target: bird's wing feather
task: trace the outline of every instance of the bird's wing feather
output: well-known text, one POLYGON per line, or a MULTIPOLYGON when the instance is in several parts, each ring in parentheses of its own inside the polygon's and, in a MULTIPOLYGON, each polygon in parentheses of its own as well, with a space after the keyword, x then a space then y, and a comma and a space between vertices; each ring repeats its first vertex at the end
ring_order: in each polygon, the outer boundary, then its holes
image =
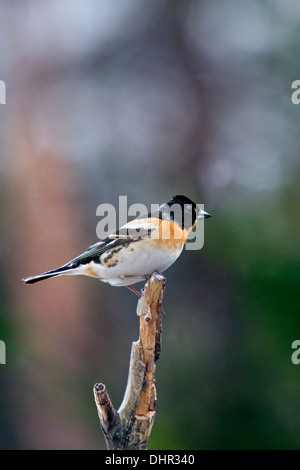
POLYGON ((157 229, 157 223, 152 223, 148 221, 151 220, 146 218, 140 221, 132 221, 122 227, 114 234, 110 234, 107 238, 96 243, 89 247, 86 251, 63 266, 63 267, 74 268, 82 264, 86 264, 92 261, 99 262, 100 255, 109 250, 119 247, 128 243, 133 242, 150 237, 151 233, 157 229))

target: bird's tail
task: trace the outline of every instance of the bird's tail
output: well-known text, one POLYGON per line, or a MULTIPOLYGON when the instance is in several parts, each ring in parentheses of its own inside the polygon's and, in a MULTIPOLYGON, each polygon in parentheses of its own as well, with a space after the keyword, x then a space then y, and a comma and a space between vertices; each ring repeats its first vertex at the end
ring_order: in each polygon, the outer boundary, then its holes
POLYGON ((75 270, 73 269, 75 268, 62 267, 55 270, 49 271, 39 275, 35 276, 24 277, 23 279, 22 279, 24 283, 31 284, 38 282, 42 280, 48 279, 52 277, 58 276, 62 274, 67 274, 67 272, 75 270))

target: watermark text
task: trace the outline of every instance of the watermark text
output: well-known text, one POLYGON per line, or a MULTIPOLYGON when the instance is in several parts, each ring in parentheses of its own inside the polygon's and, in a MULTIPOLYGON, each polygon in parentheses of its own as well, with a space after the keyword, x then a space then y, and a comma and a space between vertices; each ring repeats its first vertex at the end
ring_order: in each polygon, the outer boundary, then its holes
MULTIPOLYGON (((195 212, 191 204, 184 205, 184 207, 177 203, 172 204, 170 207, 165 203, 162 207, 158 204, 151 204, 150 211, 144 204, 138 203, 133 204, 128 207, 127 196, 119 196, 119 206, 117 211, 115 206, 109 203, 101 204, 97 207, 96 214, 101 220, 97 223, 96 230, 97 236, 101 241, 115 233, 118 238, 136 240, 148 237, 152 239, 162 239, 171 240, 182 239, 192 226, 195 226, 190 232, 185 247, 188 250, 198 250, 202 248, 204 244, 204 220, 200 216, 195 221, 195 212), (160 226, 160 219, 176 221, 179 227, 184 227, 187 232, 174 228, 173 224, 166 224, 160 226), (131 219, 130 223, 127 219, 131 219), (118 227, 121 227, 118 231, 118 227)), ((204 211, 204 206, 201 204, 197 204, 199 214, 204 211)))
POLYGON ((291 348, 296 350, 292 353, 291 360, 293 364, 298 365, 300 362, 300 340, 296 340, 292 342, 291 348))
POLYGON ((6 104, 6 85, 4 81, 2 80, 0 80, 0 104, 6 104))
POLYGON ((0 340, 0 365, 2 365, 6 364, 6 346, 4 341, 0 340))
POLYGON ((300 80, 294 80, 292 83, 291 88, 296 90, 292 93, 291 97, 291 100, 293 104, 298 105, 300 102, 300 80))

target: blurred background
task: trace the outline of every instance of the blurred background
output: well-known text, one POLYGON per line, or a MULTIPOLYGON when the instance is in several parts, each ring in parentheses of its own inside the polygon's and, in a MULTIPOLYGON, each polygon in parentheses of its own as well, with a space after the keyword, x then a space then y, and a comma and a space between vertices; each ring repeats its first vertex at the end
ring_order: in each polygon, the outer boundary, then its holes
POLYGON ((0 105, 0 204, 1 210, 0 339, 6 343, 6 365, 0 366, 0 448, 5 449, 105 449, 92 392, 94 382, 105 382, 116 409, 121 404, 126 384, 131 345, 138 337, 137 298, 125 288, 115 288, 86 277, 62 277, 31 286, 23 284, 20 279, 62 265, 96 241, 97 207, 104 202, 118 206, 119 195, 128 195, 128 203, 163 203, 176 194, 184 194, 204 206, 214 217, 205 222, 205 242, 202 251, 184 251, 179 261, 166 272, 168 281, 165 295, 162 354, 157 366, 157 413, 148 448, 153 449, 300 449, 300 367, 291 363, 292 342, 300 338, 299 291, 300 107, 291 102, 291 83, 300 78, 300 3, 296 0, 255 0, 251 2, 194 0, 123 0, 119 2, 88 0, 0 1, 0 79, 6 81, 6 105, 0 105))

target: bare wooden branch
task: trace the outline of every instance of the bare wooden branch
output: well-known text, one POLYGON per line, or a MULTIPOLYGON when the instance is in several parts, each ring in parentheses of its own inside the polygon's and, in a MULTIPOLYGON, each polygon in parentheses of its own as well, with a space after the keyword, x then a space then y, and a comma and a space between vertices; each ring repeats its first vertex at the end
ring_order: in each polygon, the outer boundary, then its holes
POLYGON ((137 450, 147 449, 148 442, 155 416, 156 399, 155 375, 156 363, 160 356, 161 344, 162 316, 162 302, 166 280, 161 274, 153 273, 145 285, 142 297, 138 300, 137 313, 140 317, 140 327, 139 340, 132 344, 131 354, 127 384, 123 400, 118 412, 114 409, 105 386, 99 383, 94 386, 94 396, 102 430, 104 434, 108 450, 132 449, 137 450))

